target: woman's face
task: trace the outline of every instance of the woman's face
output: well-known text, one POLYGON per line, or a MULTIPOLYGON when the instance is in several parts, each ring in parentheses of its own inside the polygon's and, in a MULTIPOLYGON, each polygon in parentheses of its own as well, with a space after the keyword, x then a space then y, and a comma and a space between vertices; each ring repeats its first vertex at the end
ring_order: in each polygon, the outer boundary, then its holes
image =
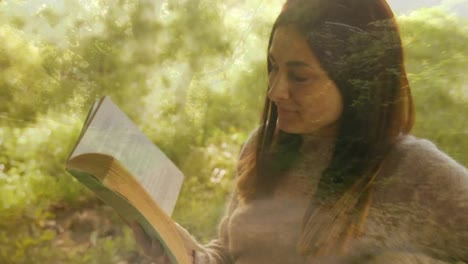
POLYGON ((293 26, 280 26, 275 31, 269 53, 269 60, 272 67, 269 76, 269 89, 268 98, 275 103, 278 109, 278 128, 285 132, 299 134, 311 134, 319 136, 332 136, 336 134, 339 124, 339 119, 342 113, 343 106, 341 94, 335 84, 321 67, 318 60, 309 47, 306 41, 293 26))

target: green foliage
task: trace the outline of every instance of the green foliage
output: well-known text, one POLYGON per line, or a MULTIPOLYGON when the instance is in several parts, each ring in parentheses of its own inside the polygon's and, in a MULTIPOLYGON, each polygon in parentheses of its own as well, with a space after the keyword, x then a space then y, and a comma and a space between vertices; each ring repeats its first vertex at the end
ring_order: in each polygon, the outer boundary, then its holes
POLYGON ((1 210, 6 215, 2 215, 2 223, 0 231, 0 243, 2 246, 0 250, 0 263, 32 263, 38 257, 45 259, 49 259, 54 258, 57 253, 50 249, 50 243, 55 237, 55 232, 51 230, 42 230, 39 228, 39 224, 51 216, 47 211, 37 210, 32 211, 30 210, 25 211, 19 216, 15 216, 7 214, 12 210, 1 210), (14 226, 5 226, 5 223, 11 223, 13 222, 17 224, 14 226), (14 236, 15 239, 12 242, 10 238, 14 236))
MULTIPOLYGON (((31 211, 30 207, 19 214, 9 215, 13 210, 2 210, 2 220, 0 224, 0 263, 24 264, 29 263, 116 263, 128 261, 132 263, 146 263, 134 249, 135 245, 133 234, 128 228, 122 227, 122 221, 106 207, 88 208, 83 203, 79 204, 75 202, 76 208, 71 208, 67 210, 80 212, 72 214, 64 214, 52 208, 31 211), (85 217, 92 215, 92 211, 100 212, 92 217, 85 217), (73 231, 64 233, 63 227, 73 231)), ((101 205, 93 200, 94 204, 101 205)))
POLYGON ((27 121, 32 121, 38 112, 42 112, 48 107, 48 103, 41 103, 47 100, 53 90, 57 86, 51 77, 47 75, 41 64, 41 54, 37 47, 33 44, 28 43, 25 39, 21 37, 21 32, 6 25, 0 26, 0 38, 3 40, 0 45, 0 65, 2 70, 0 73, 0 86, 3 90, 0 94, 0 99, 2 103, 0 106, 0 114, 8 113, 8 117, 12 119, 19 119, 27 121))
POLYGON ((0 203, 0 210, 15 208, 21 210, 31 206, 39 208, 49 205, 50 201, 62 200, 67 201, 73 201, 83 195, 83 188, 64 172, 64 162, 72 144, 69 140, 71 136, 76 136, 78 127, 74 123, 74 131, 64 124, 49 119, 45 119, 35 126, 18 128, 12 127, 0 127, 0 136, 5 141, 0 147, 0 163, 2 167, 0 174, 0 187, 2 191, 2 199, 0 203))
POLYGON ((468 165, 468 136, 468 120, 466 116, 468 109, 468 95, 467 84, 465 75, 468 70, 468 29, 466 25, 467 19, 450 16, 440 9, 439 8, 425 9, 413 13, 408 17, 400 17, 400 22, 407 58, 406 63, 417 112, 414 133, 422 137, 431 139, 442 149, 455 159, 466 166, 468 165))
MULTIPOLYGON (((258 46, 265 47, 268 32, 258 29, 268 27, 272 12, 256 4, 203 1, 156 2, 127 0, 123 1, 96 1, 79 4, 74 1, 64 1, 62 6, 36 5, 27 6, 23 1, 0 1, 0 34, 3 40, 0 44, 0 100, 0 190, 2 197, 0 204, 1 239, 2 263, 29 263, 33 255, 35 261, 53 263, 115 263, 121 258, 132 259, 133 240, 121 223, 114 222, 124 233, 112 239, 99 239, 94 247, 81 251, 79 245, 67 249, 63 244, 56 247, 65 251, 47 250, 61 239, 61 232, 48 230, 41 223, 60 219, 55 213, 47 214, 57 204, 76 205, 77 214, 85 200, 93 201, 92 195, 63 170, 64 163, 92 101, 105 94, 110 95, 179 166, 187 176, 174 218, 205 242, 215 236, 217 222, 223 212, 226 198, 232 188, 238 151, 249 131, 255 127, 266 85, 265 70, 262 62, 264 55, 255 51, 258 46), (41 212, 25 218, 31 212, 41 212)), ((104 218, 112 217, 112 213, 108 213, 104 218)))
MULTIPOLYGON (((204 243, 216 236, 217 226, 234 183, 237 157, 241 146, 252 129, 257 126, 267 86, 265 58, 270 26, 283 1, 274 1, 267 6, 255 1, 186 0, 182 1, 115 0, 111 1, 78 1, 63 0, 57 7, 37 4, 26 5, 28 1, 0 1, 0 189, 0 263, 126 263, 144 263, 135 249, 132 234, 112 211, 98 203, 91 194, 64 171, 65 159, 78 135, 90 103, 103 95, 110 95, 142 129, 184 172, 186 180, 173 217, 204 243), (100 212, 89 225, 77 225, 75 231, 83 232, 86 246, 65 243, 64 234, 72 233, 73 225, 64 225, 65 230, 56 229, 62 219, 80 219, 85 213, 100 212), (69 208, 64 215, 53 208, 64 204, 69 208), (105 235, 109 226, 113 226, 113 235, 105 235), (90 203, 97 206, 88 209, 90 203)), ((399 18, 407 58, 406 62, 417 110, 416 134, 433 140, 452 156, 468 166, 467 107, 468 93, 466 89, 467 43, 468 33, 465 20, 450 16, 437 9, 427 9, 399 18)))
POLYGON ((111 237, 97 238, 94 232, 94 238, 93 247, 91 247, 82 254, 76 254, 71 257, 67 260, 67 263, 86 264, 91 263, 95 264, 108 263, 115 263, 124 262, 126 258, 131 260, 138 261, 133 255, 137 254, 131 249, 135 247, 134 242, 133 233, 127 228, 123 228, 124 232, 121 236, 114 238, 111 237))

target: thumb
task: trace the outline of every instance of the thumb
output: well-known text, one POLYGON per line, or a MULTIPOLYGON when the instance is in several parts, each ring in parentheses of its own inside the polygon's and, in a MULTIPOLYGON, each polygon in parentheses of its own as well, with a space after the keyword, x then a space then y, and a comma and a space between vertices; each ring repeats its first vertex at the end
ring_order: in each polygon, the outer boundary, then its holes
POLYGON ((132 223, 129 223, 129 225, 132 230, 134 234, 135 239, 138 245, 143 249, 143 253, 148 256, 160 257, 160 256, 164 255, 164 250, 161 244, 158 240, 155 240, 148 236, 141 226, 137 223, 136 222, 132 223))
POLYGON ((204 252, 205 250, 204 248, 200 246, 196 239, 191 236, 189 232, 177 223, 176 222, 176 227, 179 234, 182 239, 187 250, 190 251, 194 250, 197 251, 204 252))

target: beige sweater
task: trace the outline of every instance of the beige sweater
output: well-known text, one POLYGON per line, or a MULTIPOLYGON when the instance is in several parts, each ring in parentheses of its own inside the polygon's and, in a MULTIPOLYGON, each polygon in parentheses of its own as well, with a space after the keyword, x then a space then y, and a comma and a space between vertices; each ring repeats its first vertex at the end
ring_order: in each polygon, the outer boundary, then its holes
POLYGON ((220 225, 219 238, 204 246, 204 250, 196 252, 195 264, 224 263, 249 264, 276 263, 413 263, 445 263, 438 260, 450 261, 456 259, 468 262, 468 170, 439 150, 429 141, 411 136, 402 136, 390 154, 376 181, 372 203, 362 237, 351 242, 350 256, 345 258, 333 256, 319 259, 306 258, 297 253, 296 244, 301 233, 302 219, 310 198, 315 191, 321 173, 329 162, 334 145, 331 139, 311 138, 303 145, 309 154, 306 161, 294 167, 285 176, 271 199, 256 200, 245 204, 239 204, 234 194, 225 216, 220 225))

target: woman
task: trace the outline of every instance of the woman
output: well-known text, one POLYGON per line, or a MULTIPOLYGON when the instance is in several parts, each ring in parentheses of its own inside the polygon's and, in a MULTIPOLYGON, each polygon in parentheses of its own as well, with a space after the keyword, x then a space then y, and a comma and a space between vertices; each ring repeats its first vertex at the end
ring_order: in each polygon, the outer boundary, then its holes
MULTIPOLYGON (((198 246, 186 231, 180 230, 195 263, 410 263, 417 261, 468 261, 468 171, 436 148, 432 143, 409 135, 414 119, 413 105, 404 67, 400 36, 392 13, 385 0, 297 0, 287 2, 273 26, 268 49, 268 91, 261 125, 244 146, 240 156, 237 186, 228 210, 220 226, 220 238, 205 246, 198 246)), ((139 227, 133 226, 136 238, 148 254, 157 255, 161 252, 156 241, 147 241, 139 227)))

